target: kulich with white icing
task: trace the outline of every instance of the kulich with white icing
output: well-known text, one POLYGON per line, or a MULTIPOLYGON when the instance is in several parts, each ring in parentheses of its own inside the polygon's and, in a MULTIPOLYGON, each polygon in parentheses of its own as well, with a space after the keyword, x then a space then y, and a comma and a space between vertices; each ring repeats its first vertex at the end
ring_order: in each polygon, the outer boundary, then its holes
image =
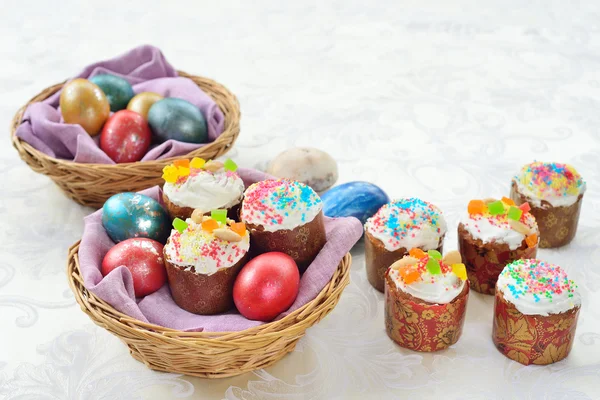
POLYGON ((462 218, 461 223, 465 230, 475 239, 479 239, 484 243, 489 243, 494 242, 507 244, 512 251, 522 246, 525 240, 528 247, 533 247, 537 246, 539 239, 539 230, 534 216, 529 212, 530 208, 527 202, 518 207, 512 200, 505 197, 500 200, 489 199, 487 200, 472 200, 469 204, 468 209, 468 213, 462 218))
POLYGON ((536 207, 540 207, 542 199, 555 207, 572 205, 576 202, 580 194, 584 193, 586 189, 586 185, 582 178, 576 170, 571 165, 559 163, 533 162, 522 167, 521 171, 512 179, 516 185, 519 193, 526 197, 529 202, 536 207))
POLYGON ((443 259, 440 253, 435 250, 431 250, 426 253, 417 248, 410 250, 409 255, 393 264, 388 271, 389 276, 400 290, 426 302, 438 304, 447 304, 453 301, 463 290, 467 277, 465 265, 461 261, 460 254, 456 251, 449 253, 443 259))
POLYGON ((245 193, 241 209, 240 217, 245 223, 263 227, 265 231, 272 232, 282 230, 292 230, 313 220, 321 211, 323 206, 320 198, 313 189, 302 183, 287 179, 277 179, 257 182, 248 187, 245 193))
POLYGON ((196 223, 190 218, 185 221, 187 225, 181 232, 176 229, 172 230, 171 235, 164 249, 165 254, 171 264, 190 270, 194 267, 194 272, 198 274, 211 275, 222 269, 235 265, 249 251, 249 233, 245 228, 234 238, 241 236, 241 240, 231 241, 223 239, 228 237, 222 232, 232 229, 225 224, 206 217, 204 223, 196 223), (207 224, 209 220, 213 222, 207 224))
POLYGON ((547 316, 551 314, 563 313, 581 305, 581 296, 575 283, 569 279, 565 271, 559 266, 535 259, 521 259, 507 265, 499 276, 497 283, 497 290, 501 292, 504 298, 515 306, 522 314, 547 316))
POLYGON ((402 198, 391 202, 381 207, 375 215, 368 219, 365 225, 365 230, 382 242, 388 251, 394 251, 402 248, 409 249, 417 247, 426 250, 435 249, 439 247, 441 239, 446 232, 447 228, 445 220, 440 209, 432 204, 417 198, 402 198))

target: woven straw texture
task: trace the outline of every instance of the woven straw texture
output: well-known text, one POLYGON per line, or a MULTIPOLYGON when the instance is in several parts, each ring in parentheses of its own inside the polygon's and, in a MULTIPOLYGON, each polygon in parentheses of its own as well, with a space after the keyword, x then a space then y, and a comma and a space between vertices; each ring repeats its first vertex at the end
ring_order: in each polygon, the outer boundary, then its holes
MULTIPOLYGON (((32 103, 42 101, 61 89, 65 82, 45 89, 17 111, 11 125, 11 139, 21 158, 36 172, 49 176, 68 197, 83 205, 100 208, 107 198, 117 193, 130 191, 134 192, 160 184, 163 167, 179 157, 168 158, 159 160, 111 165, 107 164, 86 164, 53 158, 37 150, 27 143, 18 138, 15 134, 27 106, 32 103)), ((212 159, 227 153, 238 137, 240 129, 240 113, 238 99, 223 86, 212 80, 178 71, 179 75, 191 79, 216 102, 225 116, 224 131, 215 141, 189 153, 186 157, 201 157, 207 159, 212 159)))
POLYGON ((280 320, 238 332, 184 332, 144 323, 119 312, 87 290, 84 286, 83 279, 80 273, 78 255, 79 241, 69 249, 67 269, 69 283, 82 310, 96 323, 121 339, 128 346, 132 356, 154 370, 178 373, 207 378, 221 378, 233 376, 272 365, 293 349, 306 330, 327 315, 337 304, 344 288, 350 283, 351 254, 345 255, 330 282, 314 300, 280 320))

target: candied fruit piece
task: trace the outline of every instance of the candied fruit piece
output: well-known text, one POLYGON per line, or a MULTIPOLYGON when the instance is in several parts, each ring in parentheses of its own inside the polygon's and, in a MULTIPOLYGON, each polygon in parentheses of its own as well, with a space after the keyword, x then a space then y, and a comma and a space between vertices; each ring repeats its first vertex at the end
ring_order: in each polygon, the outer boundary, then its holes
POLYGON ((434 275, 441 274, 441 268, 438 260, 437 260, 433 258, 429 258, 428 263, 427 261, 426 267, 428 271, 431 275, 434 275))
POLYGON ((227 210, 223 209, 217 209, 211 211, 211 218, 220 223, 225 224, 226 224, 227 216, 227 210))
POLYGON ((436 250, 432 249, 433 250, 428 250, 428 252, 427 252, 431 258, 432 258, 439 261, 440 260, 442 259, 442 256, 440 252, 436 250))
POLYGON ((467 274, 465 264, 461 263, 455 263, 457 264, 452 264, 452 270, 455 275, 460 279, 462 280, 466 280, 467 278, 467 274))
POLYGON ((177 168, 173 166, 169 165, 163 168, 163 173, 162 178, 167 182, 172 183, 176 182, 179 175, 178 176, 177 168))
POLYGON ((246 227, 245 223, 241 222, 235 222, 230 225, 230 229, 235 232, 241 236, 244 236, 246 233, 246 227))
POLYGON ((499 215, 505 212, 503 201, 495 201, 488 204, 487 203, 488 210, 491 215, 499 215))
POLYGON ((401 267, 398 271, 403 280, 406 284, 410 284, 420 279, 421 275, 419 271, 414 268, 410 266, 404 266, 406 267, 401 267))
POLYGON ((524 213, 529 212, 531 209, 530 204, 526 202, 522 204, 519 207, 524 213))
POLYGON ((204 159, 196 157, 195 157, 191 160, 190 164, 190 167, 196 169, 202 169, 206 162, 204 159))
POLYGON ((227 171, 235 172, 238 168, 237 164, 232 160, 231 159, 227 159, 223 164, 224 169, 227 171))
POLYGON ((510 206, 514 206, 515 204, 513 200, 509 198, 505 197, 502 197, 501 201, 510 206))
POLYGON ((509 210, 508 211, 508 218, 512 220, 518 221, 523 213, 523 211, 519 208, 515 206, 510 206, 509 210))
POLYGON ((190 169, 186 167, 180 167, 182 166, 178 167, 177 168, 177 172, 180 177, 185 177, 189 175, 190 173, 190 169))
POLYGON ((426 255, 426 253, 422 250, 418 248, 413 248, 409 251, 409 255, 412 257, 419 259, 424 258, 426 255))
POLYGON ((219 224, 216 220, 212 219, 208 219, 204 221, 203 221, 201 225, 203 230, 204 230, 210 233, 215 229, 219 228, 219 224))
POLYGON ((468 205, 468 213, 471 214, 481 214, 484 212, 485 208, 485 203, 481 200, 471 200, 468 205))
POLYGON ((180 167, 189 168, 190 164, 190 160, 188 159, 182 159, 178 160, 174 160, 173 165, 176 167, 180 167))
POLYGON ((536 246, 538 242, 538 238, 537 234, 534 233, 526 237, 525 241, 529 248, 532 248, 536 246))
POLYGON ((179 218, 175 218, 172 223, 173 226, 178 232, 183 233, 183 232, 188 226, 188 224, 186 222, 179 218))

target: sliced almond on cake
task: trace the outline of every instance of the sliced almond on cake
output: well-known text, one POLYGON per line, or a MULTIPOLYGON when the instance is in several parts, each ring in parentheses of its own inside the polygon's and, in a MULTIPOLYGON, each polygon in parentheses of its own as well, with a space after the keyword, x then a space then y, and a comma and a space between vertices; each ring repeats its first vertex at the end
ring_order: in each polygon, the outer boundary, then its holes
POLYGON ((241 236, 237 233, 229 229, 225 228, 218 228, 214 230, 213 231, 214 236, 222 240, 230 242, 238 242, 242 240, 242 236, 241 236))

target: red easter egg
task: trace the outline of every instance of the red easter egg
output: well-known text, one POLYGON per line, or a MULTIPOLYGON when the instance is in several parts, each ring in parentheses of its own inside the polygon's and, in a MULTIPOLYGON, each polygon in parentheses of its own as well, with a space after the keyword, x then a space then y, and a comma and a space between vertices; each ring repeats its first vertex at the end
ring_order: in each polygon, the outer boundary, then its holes
POLYGON ((167 277, 163 257, 163 245, 157 241, 145 238, 132 238, 123 241, 117 244, 108 251, 102 262, 101 271, 104 276, 119 266, 124 266, 131 272, 133 279, 134 289, 136 297, 142 297, 150 294, 156 291, 162 287, 166 281, 167 277))
POLYGON ((151 132, 147 121, 138 113, 128 110, 120 110, 113 114, 105 123, 100 136, 100 148, 114 161, 118 163, 133 162, 141 160, 151 144, 151 132))
POLYGON ((260 255, 248 262, 241 270, 234 283, 233 294, 235 304, 239 312, 248 319, 268 322, 272 320, 278 315, 286 310, 292 305, 298 294, 300 277, 298 268, 294 260, 286 254, 279 252, 268 252, 260 255))

